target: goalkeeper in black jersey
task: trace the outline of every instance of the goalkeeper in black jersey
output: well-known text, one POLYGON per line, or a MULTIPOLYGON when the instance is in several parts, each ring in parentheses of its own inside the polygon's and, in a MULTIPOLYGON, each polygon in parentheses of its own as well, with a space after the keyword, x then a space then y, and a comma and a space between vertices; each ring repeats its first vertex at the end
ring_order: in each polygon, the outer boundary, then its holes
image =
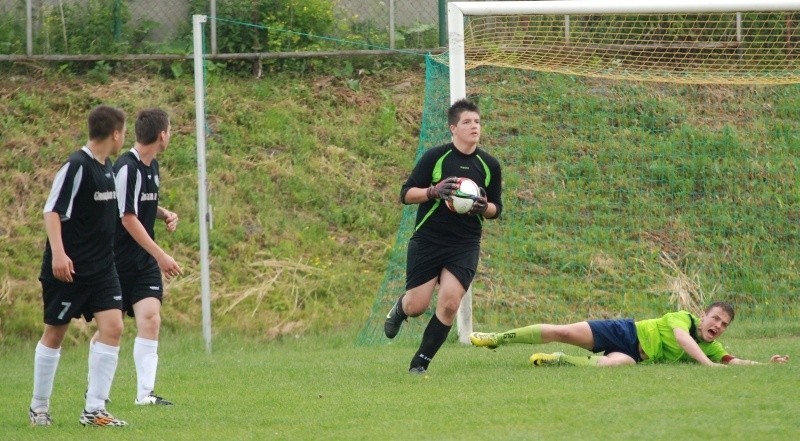
POLYGON ((438 299, 435 311, 424 332, 420 346, 410 363, 409 373, 425 373, 432 359, 446 339, 461 302, 476 273, 479 257, 483 220, 498 218, 502 211, 502 177, 500 164, 496 159, 478 146, 481 133, 481 123, 478 107, 470 101, 460 99, 448 109, 448 121, 453 141, 430 149, 422 155, 401 190, 401 201, 405 204, 419 204, 414 233, 408 245, 406 279, 406 291, 393 306, 386 318, 384 329, 387 338, 395 338, 405 318, 420 316, 429 306, 435 289, 438 283, 438 299), (445 200, 455 193, 458 177, 467 177, 484 189, 468 214, 457 214, 446 207, 445 200))

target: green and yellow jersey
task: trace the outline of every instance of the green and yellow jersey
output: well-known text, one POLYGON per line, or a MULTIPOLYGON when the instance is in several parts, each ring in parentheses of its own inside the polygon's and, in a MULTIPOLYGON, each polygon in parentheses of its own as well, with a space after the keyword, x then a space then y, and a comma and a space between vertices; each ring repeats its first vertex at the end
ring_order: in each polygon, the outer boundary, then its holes
POLYGON ((724 356, 729 355, 721 343, 716 341, 706 342, 697 338, 694 330, 700 323, 699 318, 686 311, 681 311, 664 314, 661 318, 644 320, 635 322, 638 337, 642 350, 649 358, 644 362, 661 362, 694 361, 692 357, 687 354, 679 344, 674 334, 674 329, 679 328, 689 332, 698 344, 702 351, 713 361, 717 363, 722 362, 724 356))

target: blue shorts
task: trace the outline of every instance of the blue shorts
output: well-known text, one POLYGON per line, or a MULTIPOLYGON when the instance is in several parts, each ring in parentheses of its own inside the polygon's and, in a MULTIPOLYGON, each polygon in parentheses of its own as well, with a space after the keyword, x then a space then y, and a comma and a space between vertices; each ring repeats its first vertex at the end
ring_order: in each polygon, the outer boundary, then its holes
POLYGON ((594 340, 594 347, 591 352, 597 353, 602 352, 606 355, 613 352, 618 352, 628 355, 638 363, 641 359, 639 348, 639 343, 634 320, 632 319, 615 319, 613 320, 589 320, 588 323, 592 332, 594 340))

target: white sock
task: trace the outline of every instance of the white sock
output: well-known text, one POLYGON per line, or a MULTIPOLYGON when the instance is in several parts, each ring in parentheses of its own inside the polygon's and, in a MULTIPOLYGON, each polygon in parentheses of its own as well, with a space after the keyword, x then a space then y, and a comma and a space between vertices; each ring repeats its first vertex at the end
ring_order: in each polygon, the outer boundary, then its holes
POLYGON ((92 412, 96 410, 105 409, 105 400, 108 399, 118 362, 119 347, 111 346, 102 343, 98 341, 91 346, 89 357, 89 372, 88 376, 89 382, 86 397, 86 402, 85 411, 92 412))
POLYGON ((60 357, 60 348, 50 348, 43 345, 40 340, 36 346, 34 364, 34 380, 33 395, 30 407, 34 410, 41 411, 49 411, 49 400, 52 394, 55 376, 60 357))
POLYGON ((137 376, 137 400, 140 400, 147 396, 154 390, 154 386, 158 362, 158 356, 157 352, 158 344, 158 340, 151 340, 139 337, 135 337, 133 355, 137 376))
MULTIPOLYGON (((94 346, 95 341, 92 339, 90 339, 89 344, 89 353, 91 354, 92 351, 94 346)), ((90 378, 91 369, 87 369, 87 385, 90 380, 89 376, 90 378)))

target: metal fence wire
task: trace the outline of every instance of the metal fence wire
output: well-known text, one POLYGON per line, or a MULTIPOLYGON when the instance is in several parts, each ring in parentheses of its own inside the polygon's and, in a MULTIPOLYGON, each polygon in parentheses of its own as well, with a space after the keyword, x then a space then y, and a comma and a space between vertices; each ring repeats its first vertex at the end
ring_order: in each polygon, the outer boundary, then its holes
POLYGON ((208 48, 222 53, 287 52, 303 51, 365 49, 424 49, 442 47, 444 34, 440 28, 440 18, 446 9, 446 0, 114 0, 0 0, 0 55, 31 56, 46 58, 52 56, 147 54, 186 54, 191 52, 191 16, 196 13, 210 16, 209 26, 216 26, 212 35, 207 37, 208 48))

